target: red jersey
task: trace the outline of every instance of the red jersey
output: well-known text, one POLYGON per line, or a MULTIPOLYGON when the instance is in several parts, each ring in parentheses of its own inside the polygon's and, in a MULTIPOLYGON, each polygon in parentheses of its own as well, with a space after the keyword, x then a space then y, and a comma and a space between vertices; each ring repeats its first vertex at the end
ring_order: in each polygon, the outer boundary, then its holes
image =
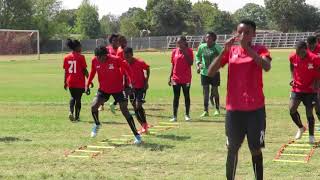
POLYGON ((103 63, 101 63, 95 56, 92 60, 92 62, 91 71, 88 80, 87 87, 91 84, 94 77, 96 73, 98 74, 99 88, 102 91, 109 94, 122 92, 124 89, 123 80, 123 76, 119 69, 121 69, 125 70, 129 76, 130 83, 131 81, 132 74, 128 66, 128 64, 118 58, 118 57, 110 55, 107 55, 107 60, 103 63))
POLYGON ((63 67, 65 71, 66 79, 67 86, 70 88, 85 88, 85 76, 84 71, 87 67, 86 60, 85 62, 85 57, 79 53, 75 52, 72 52, 70 53, 64 57, 64 62, 63 67))
POLYGON ((117 49, 114 49, 112 45, 110 45, 106 47, 109 53, 110 54, 116 56, 117 52, 117 49))
POLYGON ((320 56, 320 44, 317 44, 314 50, 307 49, 310 51, 310 52, 318 56, 320 56))
POLYGON ((318 69, 320 65, 319 57, 312 53, 308 51, 307 50, 307 54, 304 59, 300 58, 296 53, 292 53, 289 58, 290 63, 294 66, 293 73, 293 81, 292 92, 296 92, 311 93, 315 92, 315 89, 313 87, 314 81, 317 79, 318 75, 317 69, 318 69))
MULTIPOLYGON (((191 83, 192 75, 191 70, 191 66, 188 62, 183 53, 179 48, 175 48, 177 49, 173 49, 171 57, 171 62, 173 66, 173 72, 172 79, 175 83, 180 84, 184 84, 191 83)), ((194 57, 192 48, 188 48, 187 51, 187 53, 192 60, 193 62, 194 57)))
POLYGON ((132 82, 133 88, 139 89, 144 88, 146 81, 145 75, 144 74, 144 70, 147 70, 149 67, 149 65, 147 64, 142 60, 134 58, 134 60, 132 64, 128 63, 131 71, 132 73, 132 82))
MULTIPOLYGON (((223 56, 221 64, 223 66, 228 63, 228 77, 227 88, 226 105, 226 109, 232 111, 251 111, 256 110, 265 106, 265 100, 263 90, 263 86, 262 67, 257 64, 252 57, 249 56, 246 51, 240 46, 235 45, 223 56)), ((254 45, 250 47, 262 57, 266 57, 271 59, 270 54, 267 48, 261 45, 254 45)))

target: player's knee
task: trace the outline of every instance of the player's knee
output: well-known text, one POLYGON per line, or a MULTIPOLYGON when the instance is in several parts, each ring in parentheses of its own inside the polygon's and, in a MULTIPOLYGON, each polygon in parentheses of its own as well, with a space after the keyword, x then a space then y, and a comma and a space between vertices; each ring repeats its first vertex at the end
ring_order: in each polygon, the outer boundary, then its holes
POLYGON ((241 145, 235 145, 227 144, 228 152, 229 153, 234 154, 238 153, 239 149, 240 149, 241 145))
POLYGON ((257 156, 262 154, 261 148, 250 148, 251 155, 253 156, 257 156))

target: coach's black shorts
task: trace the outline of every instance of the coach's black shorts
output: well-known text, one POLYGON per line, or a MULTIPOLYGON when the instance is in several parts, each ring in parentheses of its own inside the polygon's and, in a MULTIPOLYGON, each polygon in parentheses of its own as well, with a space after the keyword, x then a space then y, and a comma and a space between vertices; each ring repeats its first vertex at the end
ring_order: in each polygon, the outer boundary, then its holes
POLYGON ((228 147, 237 149, 241 146, 246 134, 250 150, 251 149, 257 149, 264 148, 265 144, 264 140, 265 138, 266 120, 266 116, 265 107, 252 111, 227 111, 225 127, 226 131, 226 135, 228 140, 228 147))
POLYGON ((122 102, 126 101, 127 103, 127 99, 124 92, 114 93, 109 94, 104 92, 100 90, 98 90, 97 93, 96 97, 97 95, 97 97, 106 100, 104 101, 108 101, 111 95, 112 97, 113 95, 114 100, 117 102, 122 102))
POLYGON ((317 93, 305 93, 295 92, 291 92, 291 94, 290 99, 299 100, 303 102, 304 106, 309 107, 313 107, 313 105, 316 101, 317 103, 317 93))
POLYGON ((211 85, 214 87, 216 87, 220 86, 220 72, 217 72, 214 77, 210 77, 203 75, 201 75, 201 84, 202 86, 211 85))
POLYGON ((130 100, 131 102, 136 101, 143 103, 145 103, 146 91, 145 89, 134 89, 132 94, 130 96, 130 100))

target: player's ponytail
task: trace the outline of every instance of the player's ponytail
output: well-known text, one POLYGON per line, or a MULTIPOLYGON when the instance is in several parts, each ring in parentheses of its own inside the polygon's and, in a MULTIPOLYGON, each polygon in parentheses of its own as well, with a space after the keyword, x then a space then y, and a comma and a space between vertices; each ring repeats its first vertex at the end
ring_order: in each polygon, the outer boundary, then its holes
POLYGON ((70 49, 74 51, 76 51, 80 46, 81 48, 81 44, 80 41, 76 40, 73 40, 68 38, 66 42, 66 44, 68 47, 70 49))

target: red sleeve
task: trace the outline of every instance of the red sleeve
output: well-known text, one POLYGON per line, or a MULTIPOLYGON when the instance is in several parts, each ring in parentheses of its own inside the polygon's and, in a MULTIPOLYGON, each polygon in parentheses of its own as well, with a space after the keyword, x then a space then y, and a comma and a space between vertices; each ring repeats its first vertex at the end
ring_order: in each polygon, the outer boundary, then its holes
POLYGON ((85 61, 85 56, 81 55, 81 61, 83 69, 86 69, 87 68, 86 59, 85 61))
POLYGON ((128 81, 128 83, 132 85, 132 72, 128 64, 125 60, 120 60, 122 59, 116 58, 118 59, 120 63, 120 67, 123 71, 124 75, 125 74, 128 81))
POLYGON ((94 79, 96 72, 96 67, 95 62, 96 58, 93 58, 91 66, 91 70, 89 75, 87 85, 86 83, 87 89, 91 84, 93 79, 94 79))
POLYGON ((149 68, 150 67, 145 61, 141 61, 142 63, 142 68, 145 70, 149 68))
POLYGON ((314 64, 318 70, 319 66, 320 68, 320 57, 315 55, 313 57, 314 64))
POLYGON ((66 72, 68 68, 67 58, 65 56, 63 64, 63 68, 66 72))
POLYGON ((174 56, 176 52, 176 49, 173 49, 171 55, 171 63, 174 64, 174 56))
POLYGON ((189 48, 188 51, 189 56, 191 57, 192 61, 194 61, 194 56, 193 49, 191 48, 189 48))
POLYGON ((294 61, 295 57, 294 59, 295 53, 292 53, 289 55, 289 59, 290 63, 294 63, 294 61))
POLYGON ((271 60, 272 60, 269 50, 264 46, 261 46, 259 49, 258 54, 261 55, 259 56, 263 58, 267 58, 271 60))
POLYGON ((229 62, 230 54, 231 51, 230 50, 226 52, 222 55, 221 63, 221 67, 223 67, 229 62))

